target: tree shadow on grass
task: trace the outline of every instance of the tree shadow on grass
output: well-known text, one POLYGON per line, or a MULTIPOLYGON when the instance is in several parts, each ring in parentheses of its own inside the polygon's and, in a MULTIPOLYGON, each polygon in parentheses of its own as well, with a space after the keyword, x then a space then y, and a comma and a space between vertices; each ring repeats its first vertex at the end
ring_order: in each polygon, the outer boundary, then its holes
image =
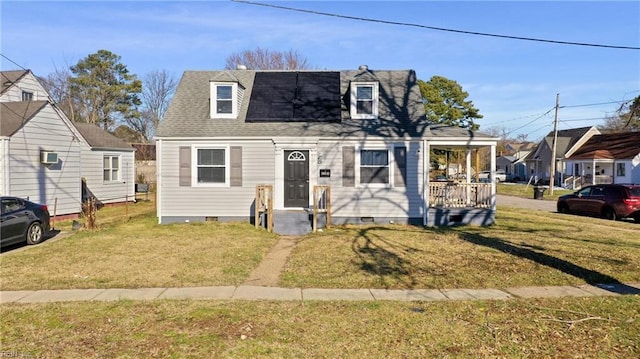
POLYGON ((575 264, 560 258, 554 257, 538 251, 536 247, 526 245, 518 246, 496 238, 486 237, 475 233, 459 232, 462 239, 470 243, 491 248, 507 254, 530 260, 537 263, 560 271, 567 274, 581 279, 589 284, 614 293, 623 294, 640 294, 640 289, 625 284, 613 277, 575 264))
POLYGON ((352 249, 360 261, 360 268, 366 272, 378 276, 383 283, 389 277, 396 281, 401 283, 408 288, 413 288, 419 283, 414 274, 417 269, 407 257, 422 250, 414 248, 389 239, 375 232, 380 231, 392 231, 393 229, 382 227, 366 227, 358 230, 352 242, 352 249))

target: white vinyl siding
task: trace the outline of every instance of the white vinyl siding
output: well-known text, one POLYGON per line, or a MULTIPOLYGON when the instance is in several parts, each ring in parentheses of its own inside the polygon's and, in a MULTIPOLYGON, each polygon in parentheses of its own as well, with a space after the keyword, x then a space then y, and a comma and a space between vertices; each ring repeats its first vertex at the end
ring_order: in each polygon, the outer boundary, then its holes
MULTIPOLYGON (((331 200, 333 212, 331 217, 348 217, 352 218, 367 217, 391 217, 402 218, 407 217, 422 218, 422 166, 421 157, 417 155, 421 142, 406 142, 402 141, 390 144, 384 141, 367 141, 320 141, 318 151, 323 157, 321 168, 331 168, 331 177, 319 179, 319 184, 326 184, 331 186, 332 196, 331 200), (343 186, 343 147, 353 147, 355 151, 355 161, 360 155, 359 149, 366 148, 389 148, 390 164, 392 174, 390 176, 392 182, 388 185, 361 185, 356 182, 355 187, 343 186), (403 183, 395 183, 395 164, 393 150, 397 146, 406 147, 406 176, 403 183)), ((359 171, 356 163, 354 176, 359 171)))
MULTIPOLYGON (((159 192, 161 207, 157 208, 161 216, 177 217, 188 216, 215 216, 248 217, 253 216, 253 207, 256 185, 260 184, 275 183, 273 164, 275 159, 273 142, 269 140, 255 141, 238 141, 228 140, 218 142, 207 140, 206 142, 172 141, 163 140, 158 152, 159 170, 158 174, 162 182, 162 187, 159 192), (242 147, 242 166, 241 173, 242 183, 238 186, 206 186, 202 185, 180 186, 180 179, 179 148, 186 146, 193 148, 208 148, 215 147, 229 149, 236 147, 242 147)), ((192 162, 197 159, 192 151, 192 162)))
POLYGON ((135 193, 135 160, 133 151, 125 151, 93 149, 83 143, 81 146, 81 160, 82 164, 81 175, 86 181, 88 191, 98 200, 103 203, 116 203, 133 200, 135 193), (119 180, 109 181, 104 181, 104 164, 105 156, 119 158, 119 180))
POLYGON ((25 198, 35 202, 47 205, 52 215, 76 214, 80 212, 80 200, 81 186, 79 141, 67 125, 48 104, 5 143, 3 157, 7 167, 3 172, 3 185, 6 190, 3 194, 25 198), (59 158, 58 164, 50 165, 41 164, 41 150, 56 152, 59 158))
POLYGON ((32 94, 32 101, 44 100, 48 100, 48 95, 44 89, 31 73, 28 73, 3 93, 0 97, 0 102, 16 102, 23 101, 23 92, 27 92, 32 94))

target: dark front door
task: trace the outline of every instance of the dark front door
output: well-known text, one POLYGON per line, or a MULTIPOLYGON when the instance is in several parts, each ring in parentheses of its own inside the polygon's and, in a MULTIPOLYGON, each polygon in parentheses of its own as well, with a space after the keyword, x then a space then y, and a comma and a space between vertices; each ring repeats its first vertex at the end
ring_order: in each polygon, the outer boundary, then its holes
POLYGON ((286 150, 284 153, 284 207, 307 207, 309 203, 309 151, 286 150))

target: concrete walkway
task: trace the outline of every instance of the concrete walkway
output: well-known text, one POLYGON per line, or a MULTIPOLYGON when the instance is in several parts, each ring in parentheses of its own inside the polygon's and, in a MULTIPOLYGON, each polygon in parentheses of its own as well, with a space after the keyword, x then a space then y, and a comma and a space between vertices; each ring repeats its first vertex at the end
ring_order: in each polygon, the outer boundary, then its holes
POLYGON ((506 300, 514 298, 592 297, 597 296, 615 296, 631 294, 636 295, 640 294, 640 283, 628 284, 561 286, 505 288, 503 289, 423 289, 401 290, 373 289, 327 289, 311 288, 307 289, 254 286, 243 285, 237 286, 124 289, 79 289, 57 290, 15 291, 0 291, 0 304, 15 303, 37 303, 79 301, 98 301, 176 299, 211 300, 262 300, 285 301, 443 301, 470 300, 506 300))
POLYGON ((246 285, 261 286, 277 286, 280 275, 292 250, 295 248, 297 237, 281 237, 259 265, 250 275, 244 284, 246 285))

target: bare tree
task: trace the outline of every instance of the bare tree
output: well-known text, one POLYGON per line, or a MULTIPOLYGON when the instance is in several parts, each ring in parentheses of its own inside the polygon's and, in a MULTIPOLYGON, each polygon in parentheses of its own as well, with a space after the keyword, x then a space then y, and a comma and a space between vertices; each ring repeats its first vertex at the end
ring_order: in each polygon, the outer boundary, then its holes
POLYGON ((41 83, 51 98, 62 110, 71 121, 80 121, 79 115, 78 104, 75 97, 71 96, 70 87, 70 79, 72 75, 68 67, 61 69, 56 67, 54 71, 43 78, 39 78, 41 83))
POLYGON ((140 134, 140 141, 145 142, 152 138, 161 120, 163 119, 177 86, 177 80, 167 70, 154 70, 144 76, 143 81, 143 86, 141 95, 142 99, 142 105, 140 109, 140 116, 127 119, 125 121, 129 128, 140 134))
POLYGON ((165 70, 155 70, 145 75, 143 81, 143 87, 142 98, 144 106, 144 111, 151 119, 153 124, 153 128, 156 129, 160 121, 163 119, 173 95, 175 92, 178 82, 175 77, 165 70))
POLYGON ((240 52, 231 54, 226 60, 226 64, 225 69, 236 69, 238 65, 246 66, 247 69, 260 70, 281 70, 304 69, 309 69, 310 67, 306 58, 297 51, 290 50, 284 52, 268 50, 258 47, 254 50, 247 50, 240 52))
POLYGON ((598 128, 604 132, 635 132, 640 131, 640 96, 638 96, 633 99, 625 102, 620 106, 615 115, 605 118, 604 124, 598 128))

